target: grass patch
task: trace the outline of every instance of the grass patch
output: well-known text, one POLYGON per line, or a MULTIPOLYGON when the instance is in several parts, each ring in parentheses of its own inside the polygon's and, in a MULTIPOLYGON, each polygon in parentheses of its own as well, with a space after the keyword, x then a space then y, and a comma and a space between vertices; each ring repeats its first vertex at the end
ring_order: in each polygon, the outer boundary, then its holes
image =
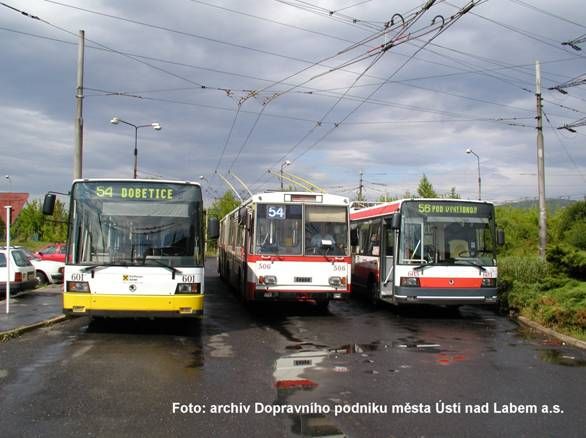
POLYGON ((560 275, 558 270, 552 264, 535 257, 510 256, 499 259, 499 294, 501 310, 515 312, 550 328, 582 340, 586 340, 586 282, 560 275))
POLYGON ((548 277, 537 283, 530 284, 519 281, 515 281, 512 288, 508 293, 508 308, 520 314, 545 326, 586 341, 586 282, 565 278, 556 278, 548 277))

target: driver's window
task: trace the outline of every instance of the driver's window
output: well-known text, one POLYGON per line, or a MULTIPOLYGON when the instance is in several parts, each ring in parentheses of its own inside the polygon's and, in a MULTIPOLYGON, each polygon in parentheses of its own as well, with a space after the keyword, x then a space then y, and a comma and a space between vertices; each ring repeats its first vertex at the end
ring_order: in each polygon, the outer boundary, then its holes
POLYGON ((404 221, 403 238, 403 243, 404 241, 402 257, 405 262, 421 262, 423 259, 423 246, 422 242, 423 232, 423 222, 408 222, 404 221))

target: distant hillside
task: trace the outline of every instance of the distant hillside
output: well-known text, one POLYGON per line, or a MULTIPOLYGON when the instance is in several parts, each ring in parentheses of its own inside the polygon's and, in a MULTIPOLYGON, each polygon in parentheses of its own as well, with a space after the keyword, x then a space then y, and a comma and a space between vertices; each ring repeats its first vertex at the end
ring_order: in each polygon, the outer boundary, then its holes
MULTIPOLYGON (((549 211, 555 211, 561 208, 563 208, 576 202, 575 200, 561 199, 546 199, 546 206, 549 211)), ((525 209, 538 208, 538 202, 537 198, 532 200, 526 200, 500 204, 502 206, 509 206, 514 208, 525 209)))

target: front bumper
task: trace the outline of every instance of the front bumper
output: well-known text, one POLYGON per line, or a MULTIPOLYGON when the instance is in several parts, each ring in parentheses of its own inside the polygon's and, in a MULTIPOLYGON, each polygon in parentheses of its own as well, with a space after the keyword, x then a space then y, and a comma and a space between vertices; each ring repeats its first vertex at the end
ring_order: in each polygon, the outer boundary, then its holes
POLYGON ((256 289, 254 292, 254 299, 260 301, 286 301, 290 302, 295 301, 313 301, 317 302, 322 301, 337 300, 346 299, 349 295, 349 290, 329 291, 285 291, 273 289, 269 287, 269 288, 256 289))
POLYGON ((143 296, 109 295, 64 292, 63 297, 63 309, 65 314, 74 315, 114 316, 123 317, 201 317, 203 313, 204 296, 200 294, 196 295, 143 296))
POLYGON ((396 303, 422 303, 446 305, 475 304, 493 304, 497 302, 497 288, 428 288, 406 287, 397 287, 393 298, 396 303))

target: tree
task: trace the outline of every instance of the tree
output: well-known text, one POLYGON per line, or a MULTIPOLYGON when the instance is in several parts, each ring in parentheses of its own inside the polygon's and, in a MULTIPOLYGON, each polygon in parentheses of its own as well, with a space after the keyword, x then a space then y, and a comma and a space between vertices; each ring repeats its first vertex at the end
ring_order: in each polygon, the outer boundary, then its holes
POLYGON ((447 193, 444 197, 444 198, 453 199, 461 199, 461 195, 456 192, 456 188, 454 187, 452 187, 449 193, 447 193))
POLYGON ((235 196, 232 191, 226 191, 223 196, 219 198, 208 208, 208 217, 216 217, 221 220, 225 215, 234 209, 238 206, 240 202, 235 196))
POLYGON ((424 198, 437 198, 438 196, 433 187, 431 183, 427 178, 425 174, 424 173, 418 185, 417 192, 418 196, 424 198))
POLYGON ((557 224, 557 235, 558 239, 583 250, 586 250, 586 201, 578 201, 565 208, 559 212, 559 220, 557 224))
POLYGON ((394 201, 398 199, 396 196, 392 196, 387 193, 381 195, 377 198, 377 202, 387 202, 394 201))
POLYGON ((34 200, 26 205, 15 220, 12 233, 14 238, 22 241, 29 240, 36 240, 56 242, 65 242, 67 234, 67 212, 64 204, 58 200, 56 200, 54 213, 52 217, 47 217, 43 215, 41 202, 38 200, 34 200))

